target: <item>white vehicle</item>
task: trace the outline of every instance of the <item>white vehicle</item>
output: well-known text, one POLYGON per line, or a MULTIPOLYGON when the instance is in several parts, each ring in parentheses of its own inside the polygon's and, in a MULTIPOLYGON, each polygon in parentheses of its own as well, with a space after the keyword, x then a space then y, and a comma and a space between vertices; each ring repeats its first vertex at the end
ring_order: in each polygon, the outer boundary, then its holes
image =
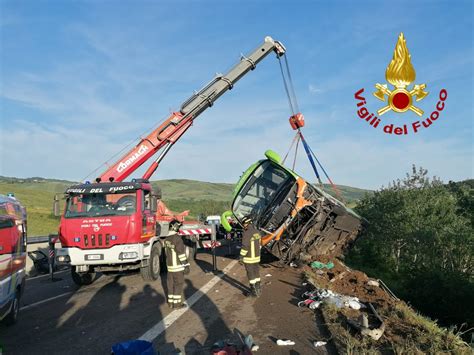
POLYGON ((221 224, 220 220, 220 216, 214 215, 210 215, 212 216, 207 216, 206 220, 206 224, 210 225, 214 225, 219 226, 221 224))

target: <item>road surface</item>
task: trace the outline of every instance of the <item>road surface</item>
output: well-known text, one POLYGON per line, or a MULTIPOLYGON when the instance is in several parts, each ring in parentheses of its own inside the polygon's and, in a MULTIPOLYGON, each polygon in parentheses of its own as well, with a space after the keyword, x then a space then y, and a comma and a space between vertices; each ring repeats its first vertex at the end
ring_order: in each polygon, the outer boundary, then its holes
MULTIPOLYGON (((259 347, 257 354, 318 354, 334 353, 332 346, 313 348, 313 341, 328 339, 312 310, 296 307, 303 289, 301 273, 296 269, 278 267, 276 263, 262 264, 261 269, 263 296, 257 299, 246 297, 247 283, 243 267, 233 258, 222 255, 217 258, 219 268, 223 273, 215 274, 211 272, 211 254, 199 253, 197 261, 191 264, 191 273, 187 275, 184 292, 189 307, 178 310, 171 310, 166 303, 166 274, 162 274, 162 278, 153 282, 144 282, 138 274, 132 273, 115 276, 99 275, 93 284, 79 288, 72 283, 68 270, 55 275, 62 280, 52 282, 45 276, 28 279, 18 323, 11 327, 0 326, 0 344, 4 354, 36 354, 47 353, 90 354, 110 354, 111 346, 119 342, 140 338, 152 341, 154 348, 162 354, 184 353, 189 354, 209 354, 214 343, 220 340, 229 341, 239 345, 241 336, 251 334, 259 347), (274 342, 279 338, 295 340, 295 346, 280 347, 274 342)), ((220 253, 225 253, 228 248, 221 248, 220 253)))

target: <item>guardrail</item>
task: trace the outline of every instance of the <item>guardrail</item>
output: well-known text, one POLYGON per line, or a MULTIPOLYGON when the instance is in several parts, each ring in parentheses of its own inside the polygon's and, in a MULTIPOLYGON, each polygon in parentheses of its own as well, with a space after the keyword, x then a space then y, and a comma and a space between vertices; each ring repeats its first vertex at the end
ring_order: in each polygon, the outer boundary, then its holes
POLYGON ((51 236, 55 237, 58 235, 56 234, 51 234, 47 236, 33 236, 27 237, 27 244, 32 244, 45 243, 49 242, 51 236))

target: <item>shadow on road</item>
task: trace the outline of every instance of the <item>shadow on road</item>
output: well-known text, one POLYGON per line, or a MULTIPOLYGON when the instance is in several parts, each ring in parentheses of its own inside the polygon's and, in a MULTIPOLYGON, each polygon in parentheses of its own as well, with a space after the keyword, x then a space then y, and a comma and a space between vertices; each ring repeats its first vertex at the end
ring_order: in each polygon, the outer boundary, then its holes
POLYGON ((5 353, 24 354, 45 353, 91 354, 100 353, 110 353, 112 346, 117 343, 135 339, 141 336, 142 329, 149 329, 164 317, 159 307, 165 303, 165 298, 153 288, 153 284, 137 284, 128 278, 122 279, 122 275, 113 276, 101 276, 100 279, 105 278, 105 283, 95 284, 76 290, 68 296, 59 298, 47 304, 47 313, 41 306, 28 310, 28 317, 22 317, 19 323, 12 327, 5 329, 5 333, 0 335, 0 342, 5 353))
MULTIPOLYGON (((216 340, 217 339, 223 339, 228 338, 231 333, 218 308, 206 294, 203 294, 197 304, 190 309, 200 318, 200 319, 207 337, 203 344, 194 338, 192 338, 185 344, 185 354, 200 354, 205 349, 210 349, 216 340)), ((187 299, 192 295, 199 291, 188 278, 185 282, 186 282, 185 294, 187 299)))
MULTIPOLYGON (((221 276, 222 280, 235 288, 239 290, 245 295, 247 295, 249 291, 250 291, 248 287, 243 284, 239 281, 233 278, 227 274, 225 274, 221 276)), ((206 261, 202 260, 196 260, 195 262, 203 272, 207 273, 212 272, 213 268, 212 264, 206 261)), ((242 266, 238 265, 243 268, 244 268, 244 266, 242 266)))

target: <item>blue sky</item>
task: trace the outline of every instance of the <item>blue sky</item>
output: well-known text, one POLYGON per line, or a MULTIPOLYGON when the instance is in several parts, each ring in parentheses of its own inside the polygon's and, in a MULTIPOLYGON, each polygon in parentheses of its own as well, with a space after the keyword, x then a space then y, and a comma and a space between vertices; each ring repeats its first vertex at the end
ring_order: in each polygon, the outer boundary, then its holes
MULTIPOLYGON (((253 1, 0 1, 1 75, 0 99, 1 131, 0 175, 24 177, 35 176, 80 180, 140 135, 147 133, 218 72, 224 72, 237 62, 241 53, 249 52, 269 35, 285 44, 300 108, 307 119, 303 134, 336 183, 368 188, 377 188, 406 173, 414 162, 446 181, 473 178, 473 10, 471 1, 409 1, 405 2, 363 1, 253 1), (448 91, 446 108, 430 128, 405 137, 389 136, 371 128, 357 117, 354 93, 364 87, 370 112, 374 112, 384 104, 372 96, 375 82, 386 83, 384 74, 400 32, 404 32, 417 75, 416 83, 426 83, 430 95, 416 105, 425 110, 424 119, 435 108, 439 91, 444 88, 448 91)), ((218 182, 235 182, 243 171, 270 147, 284 155, 294 135, 288 123, 290 112, 276 59, 268 57, 210 109, 202 114, 181 141, 174 147, 152 179, 184 178, 218 182)), ((389 113, 381 117, 384 121, 403 124, 416 120, 416 115, 389 113)), ((312 171, 301 150, 296 169, 304 177, 313 180, 312 171)))

